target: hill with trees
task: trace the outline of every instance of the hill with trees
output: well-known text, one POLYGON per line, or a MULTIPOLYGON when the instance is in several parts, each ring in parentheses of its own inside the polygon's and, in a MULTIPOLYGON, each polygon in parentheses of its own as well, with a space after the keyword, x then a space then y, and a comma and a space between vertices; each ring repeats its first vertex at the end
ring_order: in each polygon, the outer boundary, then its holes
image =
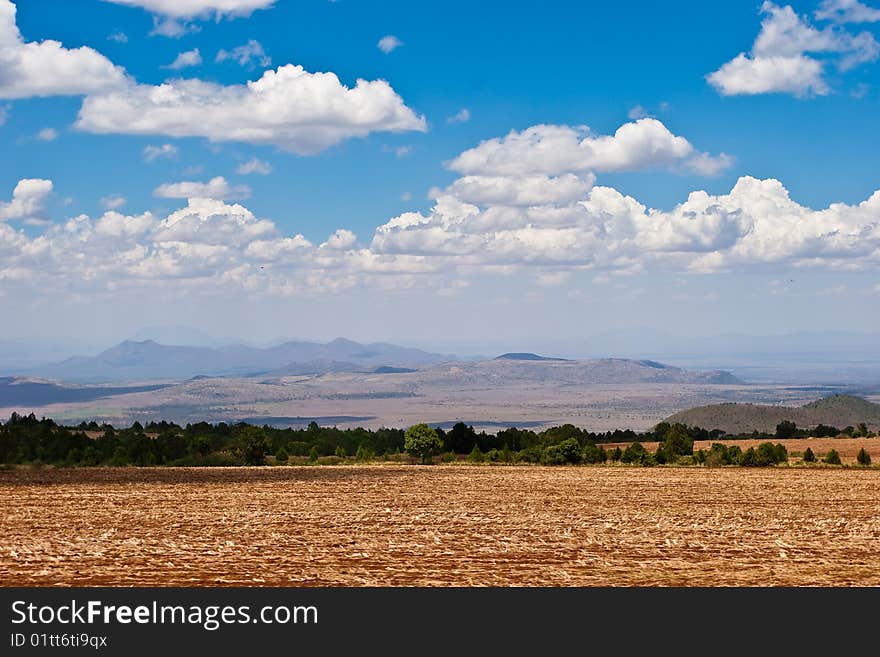
POLYGON ((862 424, 873 430, 880 427, 880 405, 861 398, 849 395, 833 395, 799 407, 738 403, 716 404, 698 407, 676 413, 667 418, 667 422, 718 429, 728 434, 736 435, 756 432, 773 434, 780 423, 789 422, 801 428, 836 427, 842 430, 847 427, 855 428, 862 424))

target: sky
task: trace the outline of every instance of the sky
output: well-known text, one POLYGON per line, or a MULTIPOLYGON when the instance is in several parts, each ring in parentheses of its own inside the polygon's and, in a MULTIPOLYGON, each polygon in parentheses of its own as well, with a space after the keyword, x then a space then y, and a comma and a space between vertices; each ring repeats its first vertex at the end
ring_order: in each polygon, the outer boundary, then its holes
POLYGON ((174 326, 255 342, 283 338, 386 340, 443 349, 589 344, 591 336, 627 334, 635 350, 642 329, 684 338, 732 333, 762 335, 847 329, 871 332, 880 320, 880 65, 880 6, 854 0, 784 3, 758 2, 408 2, 355 0, 0 0, 0 341, 51 338, 107 343, 137 334, 146 326, 174 326))

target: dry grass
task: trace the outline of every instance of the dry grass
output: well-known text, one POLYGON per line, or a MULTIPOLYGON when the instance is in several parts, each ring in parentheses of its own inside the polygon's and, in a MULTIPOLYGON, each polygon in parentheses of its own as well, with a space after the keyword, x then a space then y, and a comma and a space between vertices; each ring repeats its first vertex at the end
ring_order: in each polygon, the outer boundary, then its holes
POLYGON ((880 470, 766 468, 748 469, 581 467, 345 466, 312 468, 14 470, 0 472, 0 582, 3 586, 110 585, 418 585, 880 585, 880 470))
MULTIPOLYGON (((769 439, 725 440, 695 441, 694 450, 702 449, 709 450, 712 443, 719 442, 728 445, 735 445, 745 450, 765 442, 781 443, 785 446, 790 454, 802 454, 808 447, 812 449, 815 455, 820 458, 831 449, 837 450, 843 464, 855 464, 857 455, 860 449, 864 448, 871 456, 873 463, 880 464, 880 438, 817 438, 789 439, 781 440, 773 438, 769 439)), ((619 447, 624 450, 630 443, 611 443, 602 445, 607 451, 619 447)), ((644 442, 643 444, 652 454, 657 450, 658 442, 644 442)), ((797 458, 791 461, 796 462, 797 458)))

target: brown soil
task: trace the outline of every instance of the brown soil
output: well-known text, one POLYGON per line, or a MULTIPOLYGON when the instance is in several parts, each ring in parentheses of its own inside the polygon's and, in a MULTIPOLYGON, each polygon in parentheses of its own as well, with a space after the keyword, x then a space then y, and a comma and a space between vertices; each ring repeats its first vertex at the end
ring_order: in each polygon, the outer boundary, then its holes
POLYGON ((319 585, 511 586, 630 585, 880 585, 880 471, 874 469, 796 468, 735 469, 606 467, 373 466, 200 469, 19 469, 0 472, 0 584, 7 586, 105 585, 284 586, 319 585))

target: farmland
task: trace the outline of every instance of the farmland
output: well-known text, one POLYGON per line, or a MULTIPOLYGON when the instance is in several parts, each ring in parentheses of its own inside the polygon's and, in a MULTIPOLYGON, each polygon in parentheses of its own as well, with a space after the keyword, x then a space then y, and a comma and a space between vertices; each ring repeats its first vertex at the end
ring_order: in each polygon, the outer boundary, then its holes
POLYGON ((4 586, 112 585, 271 586, 668 585, 880 585, 877 545, 880 540, 880 471, 875 469, 807 468, 691 468, 604 466, 595 467, 362 465, 356 466, 232 468, 19 468, 0 471, 0 582, 4 586))

